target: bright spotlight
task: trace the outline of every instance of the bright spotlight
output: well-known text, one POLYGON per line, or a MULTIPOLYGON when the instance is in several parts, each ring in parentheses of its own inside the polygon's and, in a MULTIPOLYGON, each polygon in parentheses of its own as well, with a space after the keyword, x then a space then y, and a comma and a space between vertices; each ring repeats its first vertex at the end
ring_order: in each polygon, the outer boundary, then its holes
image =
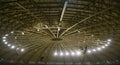
POLYGON ((6 45, 9 47, 12 45, 10 44, 6 45))
POLYGON ((3 38, 4 39, 6 39, 5 35, 3 38))
POLYGON ((109 44, 105 44, 106 48, 108 45, 109 44))
POLYGON ((37 31, 40 31, 40 29, 37 29, 37 31))
POLYGON ((91 53, 91 50, 86 51, 89 53, 91 53))
POLYGON ((62 53, 61 51, 60 56, 63 56, 63 52, 62 53))
POLYGON ((58 27, 58 31, 60 31, 60 27, 58 27))
POLYGON ((103 48, 105 48, 105 46, 100 47, 103 48))
POLYGON ((81 55, 81 52, 80 51, 76 51, 77 56, 78 55, 81 55))
POLYGON ((109 42, 111 42, 111 39, 106 40, 109 42))
POLYGON ((8 42, 4 42, 4 44, 8 44, 8 42))
POLYGON ((26 50, 22 48, 21 51, 22 52, 24 52, 26 50))
POLYGON ((22 36, 23 35, 26 33, 22 32, 22 36))
POLYGON ((98 51, 102 50, 100 49, 102 48, 97 48, 98 51))
POLYGON ((5 34, 5 36, 8 36, 8 34, 5 34))
POLYGON ((65 53, 67 57, 69 54, 68 52, 65 53))
POLYGON ((55 51, 54 56, 57 56, 59 54, 56 52, 55 51))
POLYGON ((71 55, 75 55, 75 53, 73 52, 71 52, 71 55))
POLYGON ((12 35, 14 32, 15 31, 11 31, 12 35))
POLYGON ((110 44, 110 42, 107 42, 107 44, 110 44))
POLYGON ((95 49, 91 50, 95 52, 97 50, 95 49))
POLYGON ((95 35, 90 35, 93 37, 95 35))
POLYGON ((13 49, 16 47, 14 45, 10 47, 13 49))
POLYGON ((18 50, 19 50, 19 48, 15 48, 18 50))
POLYGON ((6 42, 6 40, 3 40, 3 42, 6 42))

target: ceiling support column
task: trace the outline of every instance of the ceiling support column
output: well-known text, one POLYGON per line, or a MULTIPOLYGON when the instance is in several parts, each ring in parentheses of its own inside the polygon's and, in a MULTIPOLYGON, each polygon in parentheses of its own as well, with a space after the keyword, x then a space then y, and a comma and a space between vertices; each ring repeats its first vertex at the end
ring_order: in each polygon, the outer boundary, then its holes
POLYGON ((64 13, 66 9, 66 7, 68 3, 69 2, 65 1, 63 9, 61 14, 60 23, 62 21, 64 13))

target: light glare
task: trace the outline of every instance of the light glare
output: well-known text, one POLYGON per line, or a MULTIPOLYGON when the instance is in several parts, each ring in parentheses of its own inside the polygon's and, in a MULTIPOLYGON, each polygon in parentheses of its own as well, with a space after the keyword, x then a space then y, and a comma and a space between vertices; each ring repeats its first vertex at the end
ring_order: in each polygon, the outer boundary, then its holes
POLYGON ((6 37, 3 37, 3 39, 6 39, 6 37))
POLYGON ((11 31, 11 33, 14 33, 14 31, 11 31))
POLYGON ((40 31, 40 29, 37 29, 37 31, 40 31))
POLYGON ((97 50, 95 49, 91 50, 95 52, 97 50))
POLYGON ((111 42, 111 39, 106 40, 109 42, 111 42))
POLYGON ((60 56, 63 56, 63 53, 61 51, 60 56))
POLYGON ((13 49, 16 47, 14 45, 10 47, 13 49))
POLYGON ((22 32, 22 35, 24 35, 24 32, 22 32))
POLYGON ((98 48, 96 49, 100 51, 101 49, 102 48, 98 48))
POLYGON ((55 51, 54 56, 57 56, 59 54, 56 52, 55 51))
POLYGON ((105 46, 108 46, 108 44, 105 44, 105 46))
POLYGON ((102 48, 105 48, 105 46, 102 46, 102 48))
POLYGON ((6 44, 8 44, 8 42, 3 43, 6 44))
POLYGON ((91 50, 88 50, 88 53, 91 53, 91 50))
POLYGON ((107 42, 107 44, 110 44, 110 42, 107 42))
POLYGON ((82 53, 80 51, 76 51, 77 55, 80 55, 82 53))
POLYGON ((8 34, 5 34, 5 36, 8 36, 8 34))
POLYGON ((8 46, 11 46, 11 44, 8 44, 8 46))
POLYGON ((21 51, 22 52, 25 50, 22 48, 21 51))
POLYGON ((19 50, 19 48, 16 49, 19 50))
POLYGON ((67 51, 66 53, 67 57, 69 54, 67 51))
POLYGON ((3 40, 4 43, 6 40, 3 40))
POLYGON ((75 53, 73 52, 70 54, 75 55, 75 53))

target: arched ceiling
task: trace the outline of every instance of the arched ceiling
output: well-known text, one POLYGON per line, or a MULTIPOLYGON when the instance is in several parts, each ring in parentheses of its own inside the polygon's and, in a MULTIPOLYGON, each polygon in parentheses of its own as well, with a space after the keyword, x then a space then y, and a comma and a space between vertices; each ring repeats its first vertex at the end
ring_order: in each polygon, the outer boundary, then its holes
POLYGON ((110 61, 119 60, 120 56, 119 54, 120 48, 119 50, 120 44, 119 45, 120 39, 120 17, 120 13, 119 0, 1 0, 0 3, 0 34, 1 38, 0 49, 0 58, 5 61, 23 62, 27 63, 50 62, 97 62, 110 61), (69 51, 73 50, 82 46, 87 46, 89 49, 89 46, 94 45, 94 41, 96 46, 97 45, 95 40, 100 40, 104 41, 108 39, 112 39, 111 45, 104 50, 95 53, 89 54, 83 54, 82 56, 78 57, 71 57, 73 56, 65 57, 57 57, 57 58, 52 55, 55 50, 59 51, 63 50, 63 51, 67 50, 69 51), (5 34, 9 34, 9 37, 7 37, 8 41, 10 41, 10 43, 16 43, 22 45, 26 48, 25 52, 21 53, 15 51, 10 49, 2 43, 2 38, 5 34), (17 41, 15 41, 14 37, 17 37, 17 41), (11 34, 11 31, 14 31, 14 34, 11 34), (21 35, 22 32, 24 32, 24 35, 21 35), (86 42, 85 44, 83 43, 86 42))

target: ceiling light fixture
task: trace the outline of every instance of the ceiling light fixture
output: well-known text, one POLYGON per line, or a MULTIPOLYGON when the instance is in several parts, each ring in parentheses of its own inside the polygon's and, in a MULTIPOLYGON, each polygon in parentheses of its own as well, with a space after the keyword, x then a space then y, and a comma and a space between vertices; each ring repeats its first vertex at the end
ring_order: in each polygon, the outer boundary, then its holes
POLYGON ((63 52, 62 53, 61 51, 60 56, 63 56, 63 52))
POLYGON ((71 52, 71 55, 75 55, 75 53, 73 52, 71 52))
POLYGON ((81 52, 80 51, 76 51, 77 56, 78 55, 81 55, 81 52))
POLYGON ((26 50, 22 48, 21 51, 22 52, 24 52, 26 50))
POLYGON ((110 44, 110 42, 107 42, 107 44, 110 44))
POLYGON ((54 56, 57 56, 59 54, 56 52, 55 51, 54 56))
POLYGON ((108 39, 108 42, 111 42, 111 39, 108 39))
POLYGON ((66 56, 70 55, 68 54, 70 53, 66 52, 66 56))
POLYGON ((16 48, 18 50, 21 48, 16 48))
POLYGON ((97 50, 100 51, 102 49, 98 47, 97 50))
POLYGON ((5 36, 8 36, 8 34, 5 34, 5 36))
POLYGON ((16 47, 14 45, 10 47, 13 49, 16 47))
POLYGON ((14 32, 15 31, 11 31, 12 35, 14 32))
POLYGON ((23 35, 26 33, 22 32, 22 36, 23 35))
POLYGON ((12 44, 8 44, 8 47, 12 46, 10 45, 12 44))
MULTIPOLYGON (((11 48, 11 49, 15 49, 15 48, 17 46, 11 45, 13 44, 9 44, 8 40, 7 42, 6 39, 9 34, 5 34, 2 38, 4 44, 11 48)), ((19 50, 20 49, 21 53, 22 52, 26 50, 22 48, 22 49, 18 48, 17 47, 16 50, 19 50)), ((13 31, 9 33, 11 34, 15 33, 13 32, 13 31)), ((24 35, 24 32, 22 32, 22 35, 24 35)), ((14 38, 17 39, 17 37, 14 38)))
POLYGON ((3 40, 3 42, 6 42, 6 40, 3 40))
POLYGON ((3 38, 4 39, 6 39, 5 35, 3 38))
POLYGON ((95 52, 96 52, 96 49, 91 50, 95 52))
POLYGON ((37 29, 37 31, 40 31, 40 29, 37 29))
POLYGON ((103 48, 105 48, 105 46, 100 47, 103 48))
POLYGON ((108 45, 109 44, 105 44, 106 48, 108 45))
POLYGON ((91 53, 91 50, 86 51, 89 53, 91 53))
POLYGON ((4 44, 8 44, 8 42, 4 42, 4 44))

